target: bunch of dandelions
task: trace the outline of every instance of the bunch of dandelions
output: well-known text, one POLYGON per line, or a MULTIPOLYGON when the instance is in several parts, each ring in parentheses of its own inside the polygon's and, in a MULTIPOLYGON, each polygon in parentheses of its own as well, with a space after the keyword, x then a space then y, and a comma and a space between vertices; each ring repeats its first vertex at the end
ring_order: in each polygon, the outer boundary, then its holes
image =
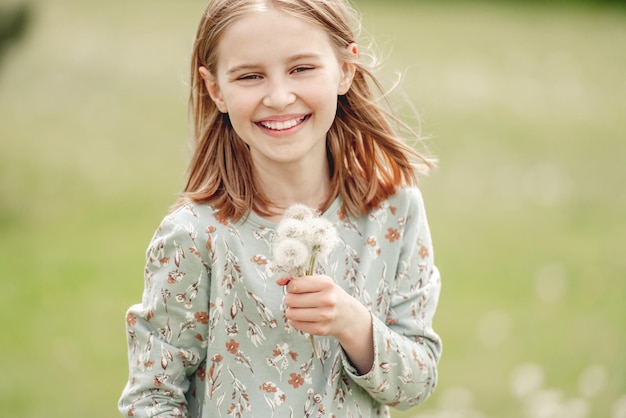
MULTIPOLYGON (((292 278, 314 275, 317 260, 326 259, 338 242, 337 232, 333 224, 325 218, 321 218, 316 210, 302 204, 295 204, 286 209, 283 219, 277 224, 276 235, 272 243, 272 260, 268 267, 274 273, 282 273, 292 278)), ((320 359, 313 335, 309 335, 315 356, 320 359)))

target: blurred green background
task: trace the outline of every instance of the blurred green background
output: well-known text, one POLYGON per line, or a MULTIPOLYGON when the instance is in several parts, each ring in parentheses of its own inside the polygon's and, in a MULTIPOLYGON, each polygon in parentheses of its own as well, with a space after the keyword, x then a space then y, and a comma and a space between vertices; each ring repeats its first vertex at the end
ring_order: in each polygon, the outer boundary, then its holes
MULTIPOLYGON (((623 8, 568 3, 356 1, 364 19, 363 44, 372 35, 385 60, 381 72, 385 85, 392 85, 396 70, 403 74, 403 88, 393 93, 401 104, 407 96, 421 115, 422 129, 442 164, 423 184, 436 251, 445 284, 435 325, 445 343, 437 394, 420 407, 407 412, 394 412, 395 418, 517 418, 626 418, 626 121, 626 14, 623 8)), ((0 311, 2 322, 0 393, 2 417, 112 417, 127 374, 124 323, 124 310, 140 299, 145 246, 180 189, 188 154, 187 89, 190 46, 205 1, 86 2, 77 0, 33 1, 24 37, 0 48, 0 311)), ((20 2, 1 0, 3 17, 20 2)))

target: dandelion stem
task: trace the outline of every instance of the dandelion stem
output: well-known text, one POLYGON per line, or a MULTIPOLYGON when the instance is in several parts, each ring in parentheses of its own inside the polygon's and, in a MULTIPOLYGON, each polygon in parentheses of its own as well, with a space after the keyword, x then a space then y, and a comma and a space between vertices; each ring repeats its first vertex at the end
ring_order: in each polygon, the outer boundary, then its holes
MULTIPOLYGON (((307 269, 305 274, 308 276, 312 275, 314 271, 315 263, 316 259, 315 254, 316 254, 316 250, 314 247, 313 252, 313 253, 310 258, 309 265, 308 269, 307 269)), ((321 358, 315 342, 314 335, 310 334, 310 339, 312 347, 315 357, 319 359, 321 358)))
POLYGON ((316 259, 315 254, 316 254, 316 250, 317 249, 313 248, 313 253, 310 258, 309 262, 309 266, 307 270, 306 271, 306 275, 308 276, 313 275, 314 271, 315 263, 316 259))
POLYGON ((315 342, 314 337, 313 335, 310 335, 310 339, 313 350, 315 357, 319 359, 321 358, 315 342))

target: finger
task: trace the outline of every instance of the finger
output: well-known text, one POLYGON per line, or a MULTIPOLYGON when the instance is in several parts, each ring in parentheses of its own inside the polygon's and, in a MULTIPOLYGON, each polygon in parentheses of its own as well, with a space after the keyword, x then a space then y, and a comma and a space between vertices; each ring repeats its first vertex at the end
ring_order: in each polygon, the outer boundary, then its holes
POLYGON ((292 279, 286 276, 285 276, 283 277, 279 277, 276 281, 277 285, 281 286, 285 286, 289 284, 291 280, 292 279))
POLYGON ((320 336, 328 335, 328 332, 325 327, 320 324, 321 323, 301 321, 289 320, 289 323, 291 326, 299 331, 308 333, 308 334, 320 336))
POLYGON ((290 321, 295 322, 301 324, 326 324, 329 322, 328 313, 324 309, 314 308, 298 308, 288 307, 285 313, 286 318, 290 321))
POLYGON ((297 293, 287 292, 284 299, 284 302, 287 307, 300 309, 303 308, 313 308, 321 306, 327 304, 320 298, 318 293, 297 293))
POLYGON ((328 335, 329 331, 329 322, 325 318, 324 313, 317 309, 288 309, 286 316, 291 326, 301 331, 316 335, 328 335))
POLYGON ((318 292, 323 290, 334 284, 333 280, 325 276, 307 276, 295 280, 291 280, 287 287, 287 291, 291 293, 305 293, 318 292))

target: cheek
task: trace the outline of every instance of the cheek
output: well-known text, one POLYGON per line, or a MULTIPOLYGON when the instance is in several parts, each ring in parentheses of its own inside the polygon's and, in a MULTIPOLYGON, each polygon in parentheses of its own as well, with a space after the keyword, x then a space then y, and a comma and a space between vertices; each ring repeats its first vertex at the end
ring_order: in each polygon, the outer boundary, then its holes
POLYGON ((232 128, 239 137, 246 143, 248 143, 247 139, 249 135, 251 121, 252 119, 252 115, 244 101, 239 100, 227 101, 228 111, 228 119, 232 128))
POLYGON ((334 85, 328 83, 325 87, 321 87, 321 84, 312 84, 306 91, 302 97, 310 106, 319 110, 323 109, 327 109, 330 111, 336 109, 338 98, 337 90, 334 85))
POLYGON ((322 92, 318 91, 315 102, 313 106, 318 116, 322 116, 328 125, 332 124, 336 115, 336 112, 338 104, 338 99, 337 92, 329 89, 329 90, 322 92))
POLYGON ((259 102, 255 98, 255 94, 251 92, 230 91, 224 95, 224 100, 228 109, 229 117, 233 123, 239 123, 245 120, 250 120, 259 102))

